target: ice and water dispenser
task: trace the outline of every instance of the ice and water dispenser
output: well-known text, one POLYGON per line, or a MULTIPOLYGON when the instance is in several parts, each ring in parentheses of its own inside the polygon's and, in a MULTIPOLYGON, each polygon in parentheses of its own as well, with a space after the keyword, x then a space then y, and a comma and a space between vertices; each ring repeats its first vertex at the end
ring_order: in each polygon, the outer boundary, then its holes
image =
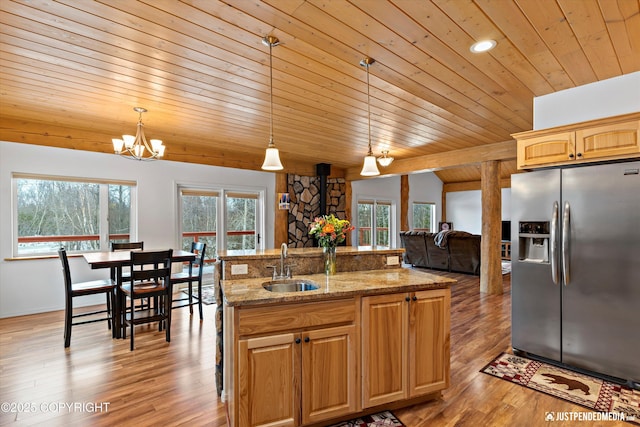
POLYGON ((519 260, 524 262, 545 263, 549 263, 550 257, 549 253, 550 243, 550 222, 543 222, 523 221, 519 223, 519 260))

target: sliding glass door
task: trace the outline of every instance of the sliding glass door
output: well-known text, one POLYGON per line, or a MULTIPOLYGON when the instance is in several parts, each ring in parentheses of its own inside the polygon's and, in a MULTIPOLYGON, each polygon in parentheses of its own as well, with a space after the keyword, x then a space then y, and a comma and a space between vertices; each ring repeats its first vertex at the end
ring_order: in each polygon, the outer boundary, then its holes
POLYGON ((186 186, 179 186, 179 195, 180 239, 183 249, 189 250, 192 241, 201 241, 207 243, 207 258, 215 258, 218 250, 254 250, 263 248, 263 219, 262 221, 264 192, 257 190, 227 190, 223 188, 198 188, 186 186))

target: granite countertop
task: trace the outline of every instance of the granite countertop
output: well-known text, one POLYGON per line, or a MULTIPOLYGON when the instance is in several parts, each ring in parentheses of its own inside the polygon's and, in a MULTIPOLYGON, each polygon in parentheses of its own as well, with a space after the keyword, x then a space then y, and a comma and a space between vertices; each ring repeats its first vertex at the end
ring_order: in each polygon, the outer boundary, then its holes
POLYGON ((230 280, 221 281, 225 303, 230 306, 243 306, 276 303, 320 301, 326 299, 400 292, 407 292, 442 288, 446 288, 458 282, 453 279, 426 272, 414 270, 410 268, 400 268, 391 270, 381 270, 342 272, 332 276, 318 274, 294 276, 294 279, 301 279, 310 280, 319 285, 319 289, 299 292, 273 292, 265 290, 262 285, 271 278, 257 278, 230 280))

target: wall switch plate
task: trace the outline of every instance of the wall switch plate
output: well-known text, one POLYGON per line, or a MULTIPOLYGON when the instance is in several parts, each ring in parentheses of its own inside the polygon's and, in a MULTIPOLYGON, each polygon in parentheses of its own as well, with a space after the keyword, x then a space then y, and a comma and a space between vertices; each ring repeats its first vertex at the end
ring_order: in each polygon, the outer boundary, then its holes
POLYGON ((231 274, 234 275, 239 275, 248 274, 248 264, 232 264, 231 267, 231 274))
POLYGON ((388 256, 387 259, 387 265, 390 266, 395 265, 399 265, 400 263, 399 256, 388 256))

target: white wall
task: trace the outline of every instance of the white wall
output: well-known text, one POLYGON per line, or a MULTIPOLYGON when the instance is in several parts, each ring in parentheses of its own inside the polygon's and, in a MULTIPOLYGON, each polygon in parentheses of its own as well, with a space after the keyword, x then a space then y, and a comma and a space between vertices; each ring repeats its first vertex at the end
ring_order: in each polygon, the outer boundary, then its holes
POLYGON ((544 129, 552 127, 576 123, 596 119, 631 113, 640 111, 640 71, 621 76, 548 94, 534 98, 534 130, 544 129))
MULTIPOLYGON (((59 176, 119 179, 138 182, 138 239, 143 240, 146 248, 174 248, 179 246, 177 216, 177 193, 176 188, 178 184, 204 184, 230 188, 244 186, 265 189, 265 247, 273 247, 273 230, 275 205, 275 174, 271 173, 167 161, 139 162, 128 160, 115 155, 14 143, 0 142, 0 318, 63 309, 64 305, 63 282, 59 258, 31 260, 7 261, 12 255, 12 208, 11 177, 13 172, 44 174, 59 176)), ((73 281, 82 281, 103 278, 108 274, 108 270, 91 270, 82 257, 69 259, 73 281)), ((88 297, 86 303, 94 303, 88 297)))
MULTIPOLYGON (((482 215, 481 190, 475 190, 473 191, 449 192, 446 197, 447 211, 447 221, 452 222, 455 230, 464 231, 475 234, 481 234, 482 226, 482 215)), ((502 220, 510 220, 511 214, 511 193, 510 188, 503 188, 501 191, 501 216, 502 220)))

